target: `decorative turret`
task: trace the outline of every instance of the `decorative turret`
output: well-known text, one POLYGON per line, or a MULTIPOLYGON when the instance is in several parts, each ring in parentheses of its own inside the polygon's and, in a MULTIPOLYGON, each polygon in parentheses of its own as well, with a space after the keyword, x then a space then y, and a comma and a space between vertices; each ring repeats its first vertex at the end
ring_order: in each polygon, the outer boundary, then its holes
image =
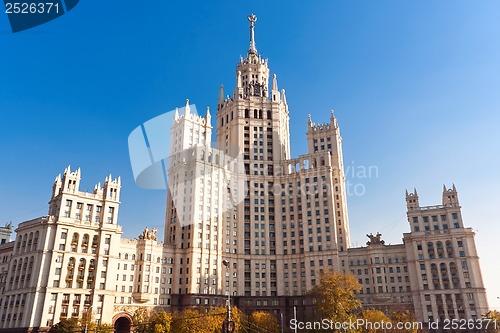
POLYGON ((74 193, 78 192, 80 183, 81 176, 81 172, 79 167, 75 172, 71 172, 70 166, 68 166, 65 170, 63 174, 61 182, 62 182, 61 187, 62 185, 61 191, 63 192, 70 193, 74 193))
POLYGON ((186 101, 184 115, 186 119, 189 117, 190 111, 189 99, 186 99, 186 101))
POLYGON ((52 197, 54 197, 60 194, 62 189, 62 185, 61 174, 60 174, 55 178, 52 190, 52 197))
POLYGON ((207 106, 205 118, 206 124, 206 126, 210 126, 211 120, 210 108, 208 107, 207 106))
POLYGON ((222 83, 220 86, 218 101, 218 111, 221 107, 222 108, 224 101, 224 86, 222 83))
POLYGON ((338 124, 334 114, 334 110, 332 108, 331 111, 330 124, 333 128, 337 129, 338 128, 338 124))
POLYGON ((447 189, 446 185, 443 185, 443 191, 442 204, 445 206, 455 207, 459 207, 459 203, 457 190, 454 183, 453 185, 452 183, 452 187, 451 189, 447 189))
POLYGON ((410 193, 406 189, 406 197, 407 207, 408 211, 412 210, 419 209, 419 201, 418 194, 416 188, 414 188, 414 191, 410 193))
POLYGON ((272 97, 271 97, 273 102, 279 102, 280 100, 280 93, 278 89, 277 78, 276 74, 273 74, 272 89, 271 93, 272 97))
POLYGON ((103 190, 104 192, 104 199, 108 200, 119 201, 120 190, 121 186, 121 178, 119 177, 115 179, 112 179, 111 173, 110 175, 105 178, 103 190))

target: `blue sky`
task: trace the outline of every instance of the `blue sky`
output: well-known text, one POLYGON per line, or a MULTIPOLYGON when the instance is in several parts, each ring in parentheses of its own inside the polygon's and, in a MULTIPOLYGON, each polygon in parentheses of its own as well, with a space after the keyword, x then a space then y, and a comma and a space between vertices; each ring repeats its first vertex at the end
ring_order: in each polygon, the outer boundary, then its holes
POLYGON ((165 192, 142 190, 134 184, 128 156, 127 137, 134 128, 153 117, 184 105, 186 97, 201 110, 208 106, 215 110, 219 84, 224 83, 227 92, 233 90, 235 64, 248 47, 248 13, 257 14, 256 37, 258 53, 269 59, 271 71, 277 74, 279 87, 286 89, 291 119, 292 155, 306 153, 305 137, 307 114, 311 114, 315 122, 328 122, 330 108, 334 108, 344 140, 344 163, 355 168, 373 166, 379 171, 368 178, 350 177, 349 181, 364 193, 348 197, 352 243, 363 246, 366 233, 380 231, 388 243, 401 243, 402 233, 408 231, 404 189, 417 187, 422 205, 441 204, 442 183, 457 185, 466 225, 473 227, 491 307, 500 310, 499 266, 497 257, 500 226, 497 210, 500 202, 499 186, 500 100, 500 3, 493 1, 472 2, 468 1, 317 1, 313 2, 285 1, 281 2, 191 1, 180 2, 152 1, 141 3, 129 1, 107 2, 82 1, 71 12, 45 25, 21 33, 11 34, 6 15, 0 13, 0 112, 3 127, 0 133, 0 223, 11 221, 17 223, 46 213, 53 179, 69 164, 83 169, 82 190, 90 190, 109 173, 122 176, 123 184, 119 223, 123 225, 126 237, 136 237, 145 225, 163 228, 165 192))

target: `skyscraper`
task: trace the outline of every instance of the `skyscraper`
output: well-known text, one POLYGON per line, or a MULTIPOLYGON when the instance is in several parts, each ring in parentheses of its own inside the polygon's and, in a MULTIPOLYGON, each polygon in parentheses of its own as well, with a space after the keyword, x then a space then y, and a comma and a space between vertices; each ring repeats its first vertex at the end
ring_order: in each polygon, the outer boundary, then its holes
POLYGON ((320 280, 321 273, 330 270, 354 274, 363 288, 357 295, 365 306, 383 310, 410 309, 421 322, 449 319, 477 319, 487 312, 488 308, 472 229, 464 227, 456 187, 444 188, 442 205, 420 207, 417 192, 406 193, 407 211, 410 232, 405 233, 402 244, 386 245, 380 233, 370 234, 366 247, 351 247, 341 137, 338 123, 332 110, 326 123, 315 123, 307 117, 307 154, 294 158, 290 156, 289 110, 284 89, 278 90, 277 74, 271 75, 268 60, 261 57, 257 50, 255 34, 256 16, 249 15, 250 35, 248 53, 238 61, 235 73, 235 87, 231 96, 226 96, 221 85, 215 119, 216 141, 212 142, 212 116, 208 108, 204 116, 194 114, 188 100, 181 114, 177 109, 171 131, 171 155, 167 163, 168 187, 163 245, 156 240, 156 230, 147 228, 135 239, 122 238, 122 228, 117 224, 122 180, 109 176, 90 193, 79 191, 81 172, 68 169, 55 179, 47 216, 20 223, 16 230, 15 242, 8 242, 11 228, 3 228, 0 249, 0 331, 9 332, 46 328, 65 318, 75 318, 89 312, 99 321, 113 324, 119 331, 130 331, 134 312, 140 308, 177 310, 193 306, 202 308, 224 304, 228 295, 243 312, 262 310, 284 315, 286 324, 296 306, 298 319, 310 319, 315 299, 307 294, 320 280))

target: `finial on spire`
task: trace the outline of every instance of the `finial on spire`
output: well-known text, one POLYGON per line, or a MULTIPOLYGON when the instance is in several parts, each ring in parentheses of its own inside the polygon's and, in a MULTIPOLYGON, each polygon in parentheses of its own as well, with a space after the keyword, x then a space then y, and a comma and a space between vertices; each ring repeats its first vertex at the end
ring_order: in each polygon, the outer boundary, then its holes
POLYGON ((205 119, 207 124, 210 124, 211 117, 210 112, 210 107, 208 107, 206 108, 206 112, 205 119))
POLYGON ((273 74, 272 89, 272 90, 276 90, 277 92, 278 88, 277 82, 277 78, 276 74, 273 74))
POLYGON ((247 18, 250 23, 250 47, 248 51, 248 54, 252 54, 256 55, 257 53, 257 48, 256 50, 254 31, 255 23, 257 19, 256 15, 252 14, 250 14, 247 18))
POLYGON ((285 89, 282 89, 281 93, 282 95, 282 100, 284 104, 286 104, 286 100, 285 89))
POLYGON ((186 99, 186 102, 184 114, 187 119, 187 115, 191 114, 190 113, 189 99, 186 99))

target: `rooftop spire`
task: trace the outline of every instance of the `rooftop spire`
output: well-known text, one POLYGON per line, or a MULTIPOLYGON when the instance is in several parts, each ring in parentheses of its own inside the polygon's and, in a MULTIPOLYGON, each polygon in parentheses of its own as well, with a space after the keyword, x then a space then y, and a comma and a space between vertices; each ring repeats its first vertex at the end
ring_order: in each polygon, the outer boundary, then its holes
POLYGON ((250 14, 247 18, 250 23, 250 47, 248 51, 248 54, 257 54, 257 50, 255 44, 254 31, 255 23, 257 19, 257 18, 254 14, 250 14))

